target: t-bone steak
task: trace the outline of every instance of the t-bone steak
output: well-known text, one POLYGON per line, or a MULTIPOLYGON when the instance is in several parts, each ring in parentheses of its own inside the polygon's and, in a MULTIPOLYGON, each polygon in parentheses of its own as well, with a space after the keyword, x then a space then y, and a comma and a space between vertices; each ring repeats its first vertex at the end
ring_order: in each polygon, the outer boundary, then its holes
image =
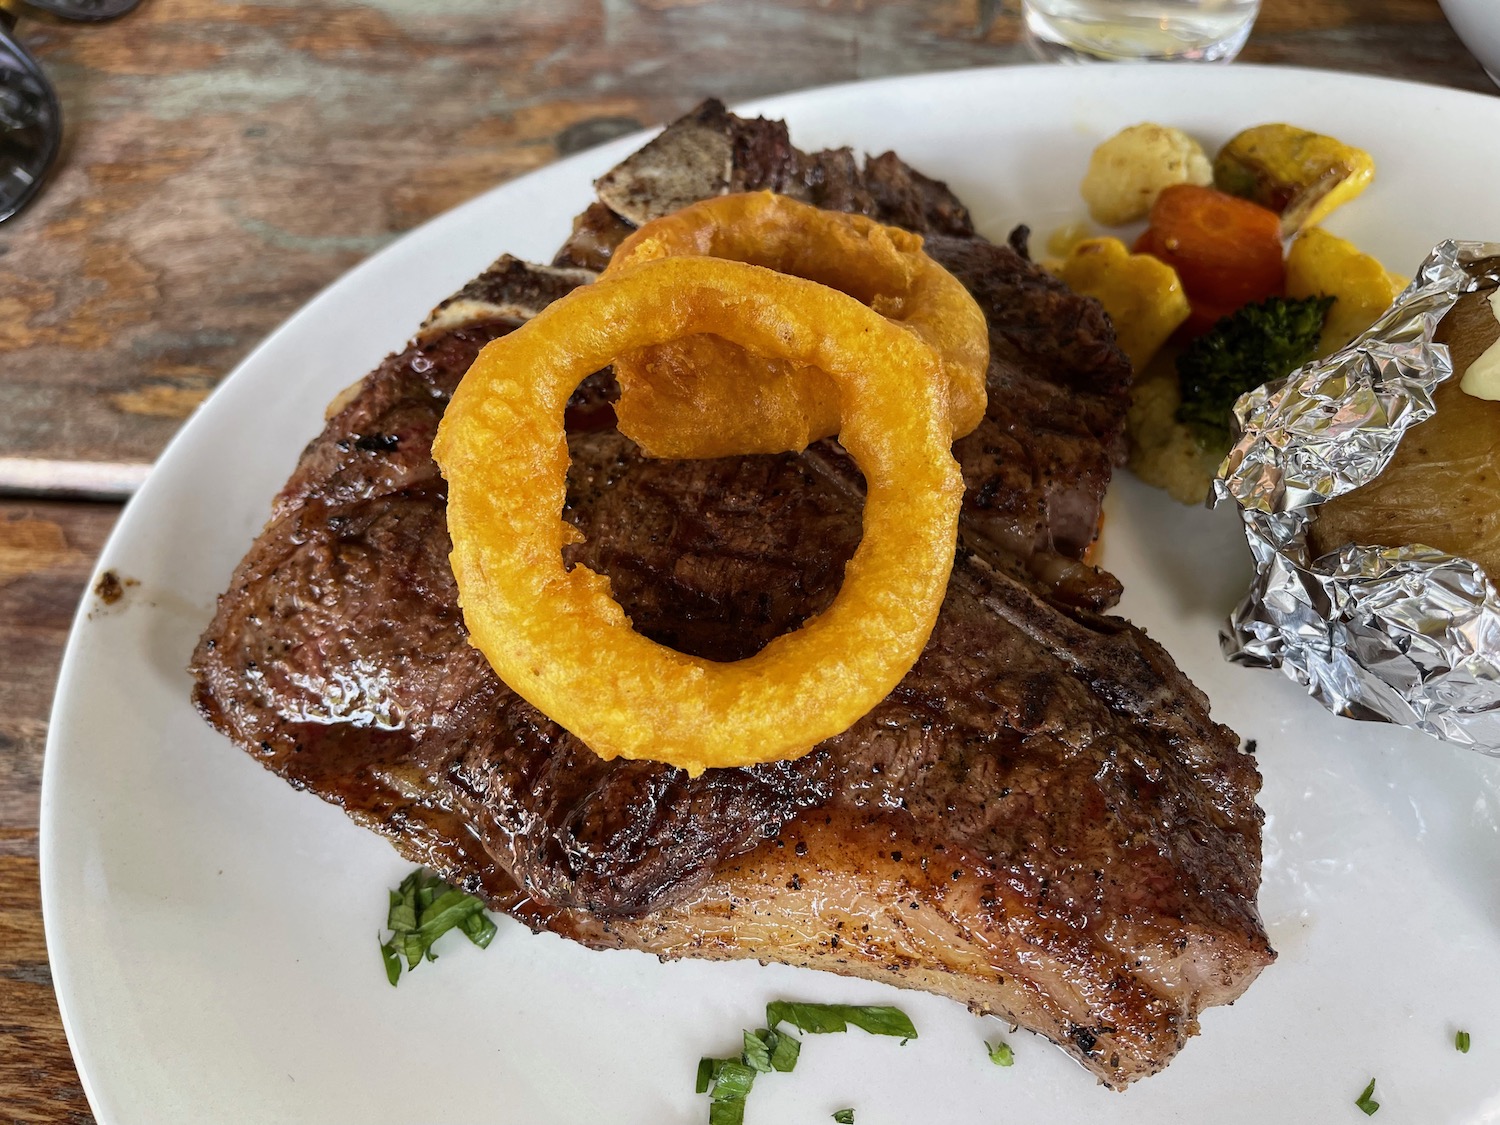
MULTIPOLYGON (((1105 615, 1120 585, 1088 562, 1108 478, 1119 458, 1130 373, 1103 312, 1030 264, 1022 236, 1003 246, 977 236, 960 201, 889 153, 859 162, 849 150, 800 153, 781 122, 741 120, 709 101, 609 173, 552 266, 505 258, 437 309, 412 344, 380 365, 333 413, 274 502, 271 519, 238 568, 192 659, 196 705, 209 722, 290 782, 336 804, 417 860, 526 923, 595 947, 639 949, 665 957, 750 958, 807 966, 936 992, 1047 1035, 1113 1088, 1162 1069, 1196 1029, 1201 1009, 1234 1000, 1274 957, 1257 911, 1261 820, 1257 766, 1163 649, 1126 621, 1105 615), (915 229, 986 310, 993 344, 986 420, 955 446, 967 485, 956 562, 942 612, 922 657, 888 698, 850 729, 797 761, 687 775, 663 764, 603 760, 509 690, 468 643, 448 561, 444 484, 429 449, 446 402, 480 348, 592 276, 633 225, 713 193, 764 188, 915 229)), ((796 454, 685 462, 649 460, 614 429, 610 373, 585 380, 569 407, 570 473, 566 515, 585 535, 568 557, 605 574, 639 631, 682 650, 723 661, 745 657, 829 605, 860 535, 862 477, 833 439, 796 454)))

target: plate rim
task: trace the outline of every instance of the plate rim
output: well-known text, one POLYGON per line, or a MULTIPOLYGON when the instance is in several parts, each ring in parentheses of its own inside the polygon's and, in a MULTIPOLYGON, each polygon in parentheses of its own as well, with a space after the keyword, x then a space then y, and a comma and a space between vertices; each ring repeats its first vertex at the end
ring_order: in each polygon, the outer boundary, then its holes
MULTIPOLYGON (((135 514, 172 469, 223 395, 245 382, 267 353, 305 318, 316 317, 336 293, 368 274, 380 274, 392 260, 490 203, 495 196, 550 178, 571 179, 608 158, 614 163, 661 131, 660 123, 554 161, 493 186, 393 237, 386 245, 328 282, 262 338, 217 384, 201 406, 173 435, 153 462, 139 489, 125 502, 91 570, 70 625, 49 711, 41 774, 37 856, 46 952, 61 1022, 84 1094, 100 1125, 116 1125, 120 1119, 97 1083, 98 1071, 86 1061, 90 1049, 67 996, 70 959, 60 932, 66 907, 59 884, 57 782, 63 729, 73 700, 81 645, 91 613, 90 594, 118 544, 132 535, 135 514)), ((1356 89, 1381 88, 1397 94, 1404 91, 1450 103, 1484 107, 1500 121, 1500 98, 1475 91, 1401 78, 1309 67, 1238 62, 1230 66, 1193 66, 1176 62, 1088 66, 1090 73, 1118 75, 1104 81, 1126 85, 1163 80, 1232 85, 1236 83, 1324 83, 1356 89)), ((804 111, 804 103, 835 100, 873 89, 917 91, 967 80, 1021 85, 1059 83, 1081 71, 1079 67, 1036 63, 936 70, 815 85, 725 104, 740 115, 788 116, 804 111)))

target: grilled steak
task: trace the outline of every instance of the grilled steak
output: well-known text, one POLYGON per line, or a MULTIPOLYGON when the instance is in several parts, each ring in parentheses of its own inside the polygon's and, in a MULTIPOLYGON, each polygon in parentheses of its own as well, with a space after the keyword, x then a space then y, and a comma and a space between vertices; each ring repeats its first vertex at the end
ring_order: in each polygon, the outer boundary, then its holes
MULTIPOLYGON (((797 153, 778 123, 742 122, 710 103, 600 182, 609 222, 585 215, 594 265, 619 242, 611 232, 690 192, 800 184, 820 202, 892 215, 931 232, 930 249, 970 288, 990 319, 993 353, 988 418, 956 447, 968 486, 951 586, 928 648, 896 691, 854 727, 798 761, 689 777, 662 764, 602 760, 507 689, 467 641, 446 556, 445 491, 429 448, 447 398, 481 346, 588 276, 583 270, 533 267, 506 258, 438 310, 416 342, 376 370, 308 448, 194 654, 195 701, 208 720, 299 788, 311 788, 431 867, 523 920, 595 946, 640 948, 665 956, 756 957, 868 976, 942 993, 1049 1035, 1113 1087, 1162 1068, 1195 1028, 1201 1007, 1234 999, 1272 957, 1255 906, 1260 852, 1256 768, 1166 654, 1130 624, 1094 612, 1113 603, 1119 584, 1084 561, 1118 444, 1129 375, 1099 308, 1051 282, 1014 250, 972 237, 959 202, 888 155, 854 173, 852 155, 797 153)), ((588 379, 570 405, 568 518, 585 533, 568 558, 606 574, 637 629, 682 650, 724 661, 748 655, 828 605, 860 536, 861 476, 833 440, 800 454, 678 463, 647 460, 613 428, 611 378, 588 379)))
POLYGON ((967 210, 943 184, 921 175, 890 152, 866 160, 862 171, 848 147, 807 154, 793 147, 784 122, 743 119, 728 113, 721 102, 711 99, 678 121, 597 182, 599 201, 575 221, 574 233, 556 257, 554 265, 603 269, 613 249, 634 227, 700 200, 727 192, 768 189, 826 209, 867 214, 883 222, 919 232, 971 237, 975 234, 967 210))

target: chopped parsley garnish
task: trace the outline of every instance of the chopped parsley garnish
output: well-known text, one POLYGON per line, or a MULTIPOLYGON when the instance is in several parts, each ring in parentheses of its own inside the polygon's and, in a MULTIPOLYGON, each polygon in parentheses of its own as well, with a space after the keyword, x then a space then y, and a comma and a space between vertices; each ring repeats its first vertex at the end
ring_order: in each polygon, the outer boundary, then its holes
POLYGON ((394 987, 399 981, 404 957, 407 971, 411 971, 424 959, 435 960, 437 956, 432 950, 433 943, 450 930, 459 929, 475 945, 485 949, 496 934, 496 926, 486 913, 484 901, 453 886, 420 866, 404 879, 397 890, 391 891, 387 923, 392 935, 380 947, 388 979, 394 987))
POLYGON ((1467 1054, 1470 1050, 1471 1040, 1470 1033, 1463 1030, 1458 1030, 1455 1036, 1455 1048, 1461 1053, 1467 1054))
POLYGON ((712 1101, 710 1105, 709 1120, 709 1125, 743 1125, 744 1119, 745 1105, 744 1098, 722 1101, 712 1101))
MULTIPOLYGON (((777 1029, 783 1022, 808 1033, 845 1032, 850 1023, 872 1034, 902 1037, 903 1042, 918 1035, 908 1016, 895 1007, 838 1005, 776 1001, 767 1005, 767 1027, 742 1032, 742 1053, 736 1058, 702 1058, 697 1066, 695 1092, 710 1096, 709 1125, 743 1125, 745 1102, 758 1074, 793 1071, 799 1059, 801 1041, 788 1032, 777 1029)), ((834 1113, 834 1121, 852 1124, 855 1111, 851 1108, 834 1113)))
POLYGON ((745 1047, 742 1060, 762 1074, 772 1071, 789 1072, 795 1068, 800 1052, 800 1041, 789 1034, 762 1028, 752 1032, 747 1031, 743 1034, 745 1047))
POLYGON ((710 1096, 717 1101, 743 1100, 749 1093, 755 1079, 755 1072, 753 1068, 737 1060, 723 1060, 714 1079, 714 1086, 710 1096))
POLYGON ((1355 1105, 1368 1116, 1374 1115, 1380 1109, 1380 1104, 1373 1099, 1376 1081, 1373 1077, 1360 1096, 1355 1100, 1355 1105))
POLYGON ((718 1068, 724 1060, 707 1057, 702 1057, 699 1062, 696 1080, 695 1092, 699 1094, 707 1093, 717 1073, 718 1068))
POLYGON ((756 1034, 769 1034, 773 1040, 771 1045, 770 1058, 772 1069, 778 1072, 791 1072, 796 1066, 800 1051, 800 1040, 788 1034, 761 1031, 756 1034))
POLYGON ((699 1062, 696 1079, 696 1092, 710 1094, 710 1125, 735 1125, 743 1121, 744 1103, 758 1073, 789 1072, 796 1066, 801 1042, 789 1034, 763 1028, 743 1031, 743 1050, 738 1058, 702 1058, 699 1062))
POLYGON ((809 1034, 845 1032, 850 1023, 871 1034, 893 1036, 908 1040, 917 1038, 917 1032, 909 1017, 899 1009, 889 1006, 862 1006, 775 1001, 767 1005, 767 1024, 773 1031, 781 1022, 786 1022, 809 1034))
POLYGON ((987 1044, 988 1054, 991 1062, 998 1066, 1009 1067, 1014 1064, 1014 1056, 1012 1048, 1006 1043, 1002 1041, 987 1044))
MULTIPOLYGON (((710 1094, 709 1125, 738 1125, 743 1121, 745 1100, 753 1085, 758 1068, 743 1057, 727 1059, 702 1058, 697 1071, 696 1092, 710 1094)), ((753 1039, 760 1042, 753 1033, 745 1032, 746 1043, 753 1039)))
POLYGON ((744 1048, 742 1054, 743 1062, 759 1073, 769 1073, 771 1069, 769 1044, 755 1032, 747 1030, 743 1034, 744 1048))

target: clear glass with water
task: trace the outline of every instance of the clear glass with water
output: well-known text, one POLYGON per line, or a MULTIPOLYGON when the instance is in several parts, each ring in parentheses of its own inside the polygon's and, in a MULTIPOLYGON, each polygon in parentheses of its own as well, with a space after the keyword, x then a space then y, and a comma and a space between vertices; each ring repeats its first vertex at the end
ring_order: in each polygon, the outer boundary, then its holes
POLYGON ((1247 39, 1259 9, 1261 0, 1022 0, 1026 26, 1034 44, 1046 57, 1070 59, 1228 61, 1237 55, 1247 39))

